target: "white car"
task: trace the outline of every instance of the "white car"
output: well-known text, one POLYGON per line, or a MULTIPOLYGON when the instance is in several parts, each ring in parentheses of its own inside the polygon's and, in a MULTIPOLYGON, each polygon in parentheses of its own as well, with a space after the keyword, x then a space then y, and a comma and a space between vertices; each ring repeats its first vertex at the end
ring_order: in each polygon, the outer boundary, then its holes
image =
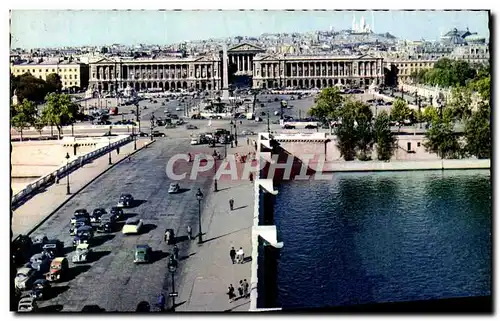
POLYGON ((89 248, 89 244, 85 243, 81 243, 77 245, 76 251, 72 258, 72 262, 75 263, 84 263, 88 261, 89 257, 93 250, 89 248))
POLYGON ((178 111, 182 111, 182 108, 180 107, 176 107, 176 109, 174 110, 178 111))
POLYGON ((138 234, 143 225, 143 223, 142 219, 134 218, 129 218, 125 223, 122 229, 122 233, 125 234, 138 234))
POLYGON ((15 285, 15 287, 21 290, 30 289, 34 281, 36 272, 35 269, 28 267, 22 267, 17 270, 17 273, 14 281, 15 285))
POLYGON ((179 192, 180 188, 180 187, 178 183, 171 183, 168 190, 168 193, 171 194, 179 192))
POLYGON ((190 144, 193 145, 198 145, 198 139, 196 138, 191 138, 190 144))

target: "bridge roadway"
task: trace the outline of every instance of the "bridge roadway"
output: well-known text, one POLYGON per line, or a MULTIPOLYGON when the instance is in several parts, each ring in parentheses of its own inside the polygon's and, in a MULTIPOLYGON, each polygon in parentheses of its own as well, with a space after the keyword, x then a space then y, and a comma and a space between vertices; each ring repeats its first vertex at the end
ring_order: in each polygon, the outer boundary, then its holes
MULTIPOLYGON (((212 180, 206 176, 196 181, 182 181, 180 187, 188 190, 180 194, 170 195, 166 192, 171 181, 166 177, 165 168, 168 159, 176 153, 186 153, 189 149, 189 138, 171 139, 157 139, 153 145, 133 156, 130 162, 124 161, 99 178, 66 204, 33 234, 45 234, 50 238, 57 238, 64 241, 68 259, 73 255, 72 238, 69 234, 70 219, 75 209, 86 208, 89 212, 98 207, 110 208, 116 204, 121 193, 131 193, 141 204, 134 208, 124 210, 126 217, 138 216, 144 220, 145 226, 141 235, 135 236, 123 236, 120 229, 112 234, 98 236, 93 247, 98 258, 89 264, 76 265, 70 262, 70 280, 56 285, 56 297, 41 302, 40 306, 48 311, 61 308, 65 311, 79 311, 86 305, 97 305, 108 311, 135 311, 137 304, 143 300, 148 301, 153 307, 160 292, 167 294, 171 288, 171 278, 167 268, 167 253, 172 251, 163 241, 163 234, 166 228, 173 228, 179 238, 180 258, 187 254, 188 242, 185 238, 187 224, 192 225, 194 234, 198 229, 197 219, 198 213, 198 203, 195 196, 197 188, 201 188, 204 194, 209 194, 212 180), (134 248, 138 244, 149 244, 154 252, 153 263, 141 265, 133 264, 134 248)), ((178 276, 184 264, 189 264, 187 260, 179 265, 178 276)), ((184 163, 188 168, 192 165, 184 163)))

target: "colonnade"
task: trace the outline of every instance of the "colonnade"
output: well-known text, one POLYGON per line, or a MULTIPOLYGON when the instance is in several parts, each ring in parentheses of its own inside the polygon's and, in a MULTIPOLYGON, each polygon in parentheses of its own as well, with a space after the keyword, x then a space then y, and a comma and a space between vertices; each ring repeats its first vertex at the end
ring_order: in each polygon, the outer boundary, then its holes
POLYGON ((253 58, 254 54, 236 54, 232 53, 228 55, 230 65, 231 64, 236 64, 237 68, 237 73, 241 73, 251 75, 253 71, 253 58))

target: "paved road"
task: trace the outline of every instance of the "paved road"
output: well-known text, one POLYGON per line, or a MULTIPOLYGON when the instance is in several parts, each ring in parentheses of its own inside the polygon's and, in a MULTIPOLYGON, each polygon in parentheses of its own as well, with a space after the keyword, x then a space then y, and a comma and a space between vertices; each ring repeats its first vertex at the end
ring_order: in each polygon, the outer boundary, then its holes
MULTIPOLYGON (((96 304, 108 311, 134 311, 139 301, 144 300, 154 303, 158 294, 162 292, 167 293, 170 288, 170 275, 167 275, 167 246, 162 240, 165 228, 173 228, 178 236, 184 236, 186 227, 189 223, 195 232, 197 224, 198 206, 195 194, 199 186, 207 194, 211 181, 210 177, 201 178, 197 181, 182 182, 180 187, 188 189, 181 194, 173 195, 166 194, 170 182, 165 173, 165 164, 173 154, 187 151, 188 139, 173 139, 159 139, 156 143, 134 156, 131 162, 123 162, 98 179, 64 206, 34 234, 43 233, 51 237, 56 237, 64 241, 66 248, 69 252, 72 239, 69 233, 69 222, 75 208, 85 208, 90 211, 101 206, 108 208, 115 205, 121 193, 128 192, 144 202, 135 208, 126 210, 127 217, 138 216, 144 220, 145 226, 144 233, 138 236, 125 236, 118 232, 97 238, 98 245, 94 248, 101 258, 89 265, 75 266, 70 263, 72 278, 69 282, 60 284, 59 288, 61 292, 57 297, 44 302, 40 305, 48 310, 57 305, 62 305, 65 311, 80 311, 83 306, 96 304), (133 265, 133 251, 135 244, 148 243, 155 252, 154 263, 146 265, 133 265)), ((181 257, 186 254, 187 241, 179 242, 181 257)), ((72 257, 71 251, 67 256, 72 257)))

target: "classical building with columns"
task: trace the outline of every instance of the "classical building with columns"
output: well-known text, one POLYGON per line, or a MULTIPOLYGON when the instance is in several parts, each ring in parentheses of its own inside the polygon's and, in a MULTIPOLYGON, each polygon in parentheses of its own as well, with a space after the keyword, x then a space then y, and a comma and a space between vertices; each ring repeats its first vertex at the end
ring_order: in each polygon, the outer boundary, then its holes
POLYGON ((220 58, 216 55, 208 56, 181 58, 143 59, 133 59, 105 58, 90 64, 90 75, 89 86, 91 90, 110 92, 117 90, 121 90, 130 87, 138 91, 149 89, 165 90, 192 89, 220 90, 221 86, 220 77, 220 58))
POLYGON ((254 58, 253 81, 253 88, 278 88, 282 87, 317 88, 323 88, 332 86, 336 84, 366 86, 374 82, 378 85, 382 84, 384 79, 383 66, 383 58, 373 57, 368 55, 352 56, 299 56, 277 55, 259 55, 254 58))
MULTIPOLYGON (((242 44, 228 49, 228 63, 237 65, 235 76, 251 79, 248 85, 254 88, 274 88, 289 87, 312 88, 325 88, 336 84, 365 86, 373 83, 382 84, 384 79, 383 68, 383 59, 367 55, 355 56, 304 56, 280 54, 276 55, 265 54, 263 49, 249 44, 242 44)), ((222 90, 222 78, 229 76, 222 73, 222 54, 198 56, 184 58, 138 59, 105 58, 90 64, 90 73, 89 88, 94 91, 105 92, 112 92, 130 87, 137 91, 141 91, 154 89, 163 91, 183 89, 208 90, 222 90)))

